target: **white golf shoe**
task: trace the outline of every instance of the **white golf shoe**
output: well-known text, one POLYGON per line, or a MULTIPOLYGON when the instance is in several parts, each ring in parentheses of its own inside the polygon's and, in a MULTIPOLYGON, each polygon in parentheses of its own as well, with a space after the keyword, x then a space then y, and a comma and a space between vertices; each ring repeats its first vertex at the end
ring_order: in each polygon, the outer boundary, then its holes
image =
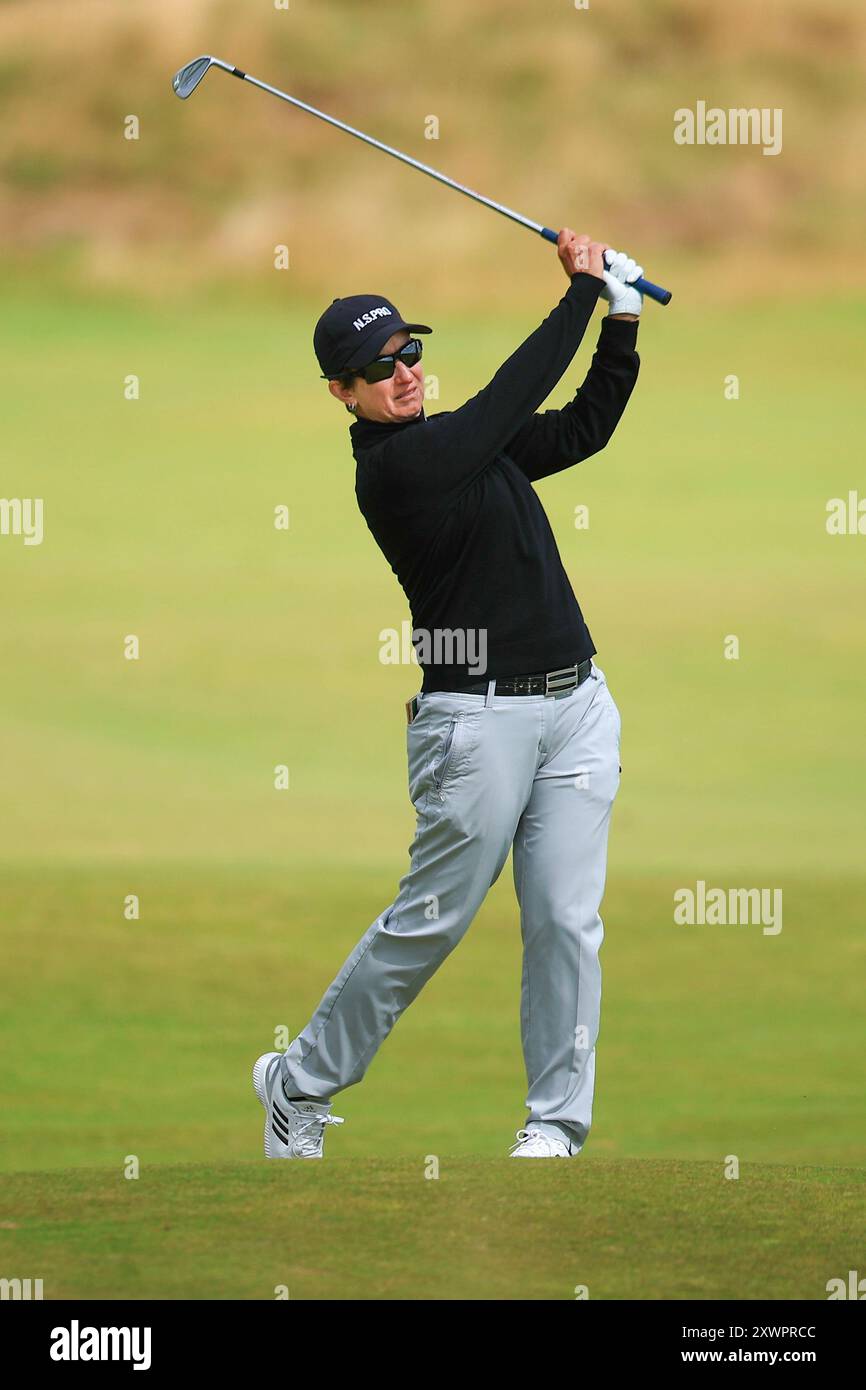
POLYGON ((573 1156, 571 1144, 546 1134, 536 1129, 521 1129, 516 1134, 517 1142, 510 1151, 510 1156, 517 1158, 553 1158, 560 1157, 567 1158, 573 1156))
POLYGON ((345 1120, 329 1115, 331 1103, 303 1100, 289 1101, 285 1099, 280 1072, 280 1053, 270 1052, 259 1057, 253 1068, 253 1082, 256 1095, 266 1112, 264 1132, 264 1153, 267 1158, 280 1159, 304 1158, 309 1159, 321 1159, 323 1155, 323 1141, 325 1126, 342 1124, 345 1120))

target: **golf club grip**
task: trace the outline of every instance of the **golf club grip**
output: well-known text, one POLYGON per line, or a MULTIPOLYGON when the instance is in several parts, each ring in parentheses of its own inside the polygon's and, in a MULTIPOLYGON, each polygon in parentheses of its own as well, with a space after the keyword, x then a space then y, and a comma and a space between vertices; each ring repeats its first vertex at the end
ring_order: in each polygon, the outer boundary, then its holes
MULTIPOLYGON (((640 277, 632 283, 641 293, 664 306, 668 304, 672 297, 672 292, 657 285, 644 277, 640 277)), ((558 233, 550 228, 545 227, 540 231, 543 238, 556 244, 558 240, 558 233)))

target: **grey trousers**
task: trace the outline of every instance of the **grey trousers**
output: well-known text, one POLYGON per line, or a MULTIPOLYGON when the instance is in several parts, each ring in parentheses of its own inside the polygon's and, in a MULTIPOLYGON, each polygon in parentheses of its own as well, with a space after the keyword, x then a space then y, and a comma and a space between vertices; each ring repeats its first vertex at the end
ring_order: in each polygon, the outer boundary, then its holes
POLYGON ((601 989, 599 951, 604 934, 599 909, 604 890, 608 831, 612 806, 620 782, 620 716, 600 667, 593 666, 592 675, 569 694, 554 696, 497 696, 492 681, 484 694, 434 693, 421 697, 417 716, 407 727, 409 790, 417 818, 410 865, 393 903, 373 922, 331 983, 309 1023, 288 1048, 281 1063, 285 1093, 325 1100, 360 1080, 391 1028, 465 933, 513 847, 514 882, 520 910, 523 949, 521 1031, 527 1082, 528 1125, 582 1147, 591 1126, 601 989))

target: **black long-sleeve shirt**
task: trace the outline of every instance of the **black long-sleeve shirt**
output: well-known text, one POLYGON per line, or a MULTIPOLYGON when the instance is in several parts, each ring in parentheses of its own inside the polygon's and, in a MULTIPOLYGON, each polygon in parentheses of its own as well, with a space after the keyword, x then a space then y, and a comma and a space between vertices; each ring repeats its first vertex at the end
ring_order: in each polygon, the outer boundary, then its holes
POLYGON ((588 375, 574 397, 563 409, 535 413, 571 363, 588 325, 604 281, 584 273, 575 273, 560 303, 501 366, 488 385, 457 410, 391 424, 358 419, 349 427, 356 468, 356 496, 363 516, 408 598, 424 691, 447 690, 457 682, 522 675, 565 667, 591 656, 596 650, 564 569, 546 514, 531 483, 584 460, 607 445, 638 378, 637 323, 605 317, 588 375))

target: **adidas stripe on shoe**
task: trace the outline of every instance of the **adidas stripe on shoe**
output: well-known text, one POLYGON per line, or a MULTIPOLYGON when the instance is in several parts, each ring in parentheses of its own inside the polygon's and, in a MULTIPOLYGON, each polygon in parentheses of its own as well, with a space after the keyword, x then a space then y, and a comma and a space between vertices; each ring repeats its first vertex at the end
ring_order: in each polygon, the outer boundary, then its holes
POLYGON ((270 1052, 258 1057, 253 1069, 253 1082, 256 1095, 266 1113, 264 1132, 264 1153, 267 1158, 322 1158, 325 1126, 343 1124, 343 1118, 330 1116, 331 1102, 318 1102, 303 1100, 288 1101, 284 1095, 280 1066, 281 1053, 270 1052))

